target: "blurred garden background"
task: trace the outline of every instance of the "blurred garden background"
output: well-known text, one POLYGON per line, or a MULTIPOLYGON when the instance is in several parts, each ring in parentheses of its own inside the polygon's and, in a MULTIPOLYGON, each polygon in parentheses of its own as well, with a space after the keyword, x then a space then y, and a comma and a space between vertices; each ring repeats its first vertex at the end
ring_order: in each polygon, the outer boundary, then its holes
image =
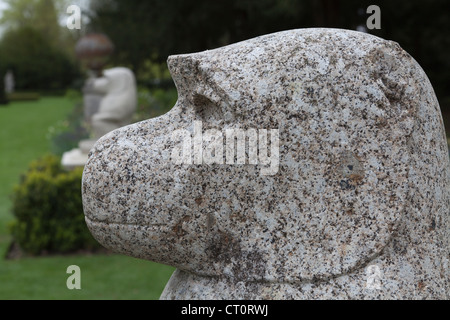
POLYGON ((82 169, 69 171, 60 168, 61 155, 76 146, 79 140, 88 136, 83 120, 82 88, 87 76, 87 69, 76 57, 74 47, 80 38, 92 32, 100 32, 108 36, 114 45, 114 49, 105 67, 123 66, 132 69, 136 76, 138 87, 138 108, 133 121, 140 121, 166 113, 175 103, 177 94, 166 65, 168 55, 206 50, 269 33, 288 29, 312 27, 331 27, 358 30, 396 41, 418 61, 428 75, 438 97, 447 131, 450 138, 450 2, 445 0, 358 1, 346 0, 109 0, 0 0, 0 299, 157 299, 174 269, 170 267, 111 253, 101 248, 90 236, 84 223, 81 202, 80 185, 82 169), (66 286, 66 268, 77 264, 81 269, 81 290, 69 290, 66 286), (370 14, 365 11, 373 3, 381 8, 381 29, 368 30, 365 26, 370 14), (79 5, 82 11, 81 29, 67 29, 68 6, 79 5), (14 92, 5 92, 3 78, 10 71, 14 76, 14 92))

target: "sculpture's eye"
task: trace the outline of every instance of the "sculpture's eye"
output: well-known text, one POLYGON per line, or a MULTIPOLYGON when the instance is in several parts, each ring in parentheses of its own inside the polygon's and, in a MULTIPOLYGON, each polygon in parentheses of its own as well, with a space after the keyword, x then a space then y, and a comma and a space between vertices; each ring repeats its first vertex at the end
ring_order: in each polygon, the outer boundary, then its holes
POLYGON ((219 105, 208 97, 204 95, 199 93, 195 93, 192 98, 192 102, 193 102, 196 113, 202 121, 218 121, 222 119, 222 111, 219 105))
POLYGON ((197 110, 207 107, 213 104, 214 104, 209 98, 202 94, 198 93, 194 93, 193 98, 193 102, 197 110))

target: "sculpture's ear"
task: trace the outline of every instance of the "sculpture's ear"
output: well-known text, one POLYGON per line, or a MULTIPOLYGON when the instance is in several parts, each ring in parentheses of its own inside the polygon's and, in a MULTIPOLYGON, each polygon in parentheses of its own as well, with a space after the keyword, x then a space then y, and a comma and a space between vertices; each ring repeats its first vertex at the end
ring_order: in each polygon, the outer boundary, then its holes
MULTIPOLYGON (((293 99, 300 101, 298 108, 303 117, 288 131, 281 131, 280 164, 280 174, 284 175, 291 190, 279 193, 278 199, 284 206, 297 207, 282 220, 297 226, 287 232, 296 243, 292 260, 284 264, 292 267, 292 280, 322 278, 343 274, 362 266, 381 253, 390 242, 404 216, 408 200, 408 176, 410 169, 410 148, 408 142, 414 129, 417 106, 416 91, 420 92, 420 85, 404 70, 414 70, 415 61, 394 45, 375 50, 367 59, 367 70, 361 70, 361 65, 349 66, 348 79, 337 81, 327 78, 324 90, 324 83, 302 83, 293 99), (338 88, 347 95, 333 96, 333 90, 326 90, 327 85, 332 88, 338 88), (319 90, 307 88, 313 85, 322 86, 319 90), (364 82, 360 82, 356 75, 360 75, 364 82), (317 95, 307 94, 314 91, 317 95)), ((279 258, 291 256, 282 249, 279 258)), ((275 199, 270 195, 265 199, 269 203, 275 199)), ((286 242, 286 247, 294 242, 286 242)))
POLYGON ((195 92, 195 87, 198 86, 199 74, 198 65, 199 67, 199 61, 192 57, 192 55, 184 54, 186 55, 177 55, 169 56, 167 62, 168 68, 177 89, 178 95, 179 98, 183 99, 191 95, 195 92))

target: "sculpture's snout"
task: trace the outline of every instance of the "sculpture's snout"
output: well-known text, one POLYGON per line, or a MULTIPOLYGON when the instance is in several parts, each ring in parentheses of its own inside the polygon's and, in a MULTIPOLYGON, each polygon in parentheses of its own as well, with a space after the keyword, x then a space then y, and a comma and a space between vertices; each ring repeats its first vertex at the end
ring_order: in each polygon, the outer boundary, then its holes
MULTIPOLYGON (((177 165, 171 158, 174 144, 172 134, 180 125, 174 125, 181 107, 177 105, 170 113, 163 116, 114 130, 101 138, 92 149, 84 170, 82 188, 86 221, 91 232, 98 241, 107 248, 132 256, 156 261, 182 267, 183 261, 176 252, 185 252, 189 241, 199 243, 203 241, 200 230, 191 230, 189 221, 195 219, 194 209, 196 196, 192 186, 189 170, 185 170, 186 164, 177 165), (186 237, 180 240, 182 234, 192 234, 186 237)), ((182 120, 178 124, 183 125, 182 120)))

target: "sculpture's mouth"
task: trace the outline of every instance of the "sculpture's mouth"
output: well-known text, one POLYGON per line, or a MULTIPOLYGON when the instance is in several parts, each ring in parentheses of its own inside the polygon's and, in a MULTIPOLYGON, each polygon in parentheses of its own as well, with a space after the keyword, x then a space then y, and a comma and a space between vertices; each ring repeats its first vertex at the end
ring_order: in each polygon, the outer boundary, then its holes
POLYGON ((85 216, 85 220, 88 226, 94 228, 95 226, 96 225, 105 227, 109 226, 112 230, 116 227, 124 226, 128 226, 131 228, 140 227, 148 230, 152 230, 156 229, 164 231, 164 229, 168 230, 169 226, 168 225, 160 224, 146 224, 130 223, 126 223, 103 221, 98 220, 94 218, 91 218, 87 216, 85 216))
POLYGON ((170 228, 168 225, 154 224, 156 225, 145 225, 108 222, 95 220, 86 216, 85 220, 90 231, 96 240, 105 247, 115 252, 125 254, 134 257, 145 259, 149 259, 157 262, 166 263, 170 263, 173 252, 172 248, 167 244, 162 243, 160 240, 169 234, 170 228))

